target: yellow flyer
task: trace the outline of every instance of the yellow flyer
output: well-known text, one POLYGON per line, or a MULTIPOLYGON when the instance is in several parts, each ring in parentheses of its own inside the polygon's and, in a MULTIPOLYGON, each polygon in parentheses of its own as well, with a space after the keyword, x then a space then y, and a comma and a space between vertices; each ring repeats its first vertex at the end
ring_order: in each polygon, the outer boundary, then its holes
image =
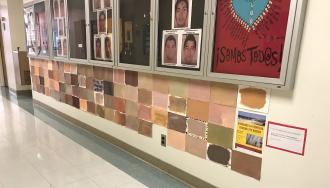
POLYGON ((239 148, 245 150, 247 150, 260 154, 262 153, 263 140, 266 121, 266 117, 267 116, 258 114, 240 111, 238 113, 238 117, 236 131, 236 135, 235 148, 239 148))

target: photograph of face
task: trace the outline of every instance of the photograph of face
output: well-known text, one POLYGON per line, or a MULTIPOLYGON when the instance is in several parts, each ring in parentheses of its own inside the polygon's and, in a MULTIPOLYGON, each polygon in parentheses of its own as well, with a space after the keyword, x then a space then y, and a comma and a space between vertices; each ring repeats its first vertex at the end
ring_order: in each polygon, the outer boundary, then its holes
POLYGON ((192 0, 173 0, 172 20, 172 27, 175 28, 188 28, 190 27, 191 11, 191 6, 192 0))
POLYGON ((197 64, 198 40, 199 36, 194 34, 184 34, 182 38, 182 63, 183 65, 196 66, 197 64))
POLYGON ((63 56, 66 56, 67 54, 67 39, 65 38, 62 39, 63 51, 63 56))
POLYGON ((112 0, 104 0, 104 8, 112 8, 111 1, 112 0))
POLYGON ((177 41, 178 35, 176 34, 167 34, 169 35, 164 35, 165 39, 165 41, 163 45, 163 51, 164 49, 163 56, 163 60, 164 64, 177 64, 177 41))
POLYGON ((112 35, 108 35, 104 37, 105 54, 105 59, 110 60, 112 60, 112 35))
POLYGON ((96 36, 94 38, 94 53, 95 59, 102 59, 102 46, 101 37, 97 36, 96 36))
POLYGON ((101 0, 93 0, 93 10, 95 11, 99 9, 101 9, 101 0))
POLYGON ((59 1, 57 0, 53 0, 53 4, 54 18, 58 18, 59 16, 59 1))
POLYGON ((106 33, 107 31, 107 14, 106 10, 101 10, 103 11, 98 11, 97 14, 98 21, 97 19, 98 25, 98 33, 106 33))
POLYGON ((57 38, 57 56, 63 56, 62 43, 61 39, 59 38, 57 38))
POLYGON ((65 8, 66 9, 64 0, 59 0, 60 4, 60 13, 59 17, 65 17, 65 10, 66 12, 65 8))
POLYGON ((64 26, 65 28, 64 23, 64 18, 59 18, 58 21, 58 32, 60 36, 65 36, 65 31, 64 26))

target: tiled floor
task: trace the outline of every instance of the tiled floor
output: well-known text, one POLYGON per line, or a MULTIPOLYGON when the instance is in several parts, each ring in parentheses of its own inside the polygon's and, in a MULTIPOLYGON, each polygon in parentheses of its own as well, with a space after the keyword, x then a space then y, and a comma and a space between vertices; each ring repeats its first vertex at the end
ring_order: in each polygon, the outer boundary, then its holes
POLYGON ((62 119, 51 114, 37 106, 33 106, 32 101, 29 97, 25 97, 10 101, 10 96, 2 87, 0 98, 0 188, 41 188, 48 187, 71 188, 100 188, 123 187, 127 188, 134 187, 187 187, 187 185, 134 157, 112 145, 78 128, 74 127, 62 119))

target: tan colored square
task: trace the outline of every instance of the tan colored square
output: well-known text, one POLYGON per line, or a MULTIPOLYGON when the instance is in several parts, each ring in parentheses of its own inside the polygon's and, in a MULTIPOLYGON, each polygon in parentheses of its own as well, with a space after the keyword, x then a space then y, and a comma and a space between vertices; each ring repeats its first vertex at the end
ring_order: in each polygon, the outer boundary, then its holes
POLYGON ((211 101, 218 104, 235 107, 237 106, 237 101, 238 89, 238 85, 219 83, 212 83, 211 86, 211 101))
POLYGON ((188 99, 187 108, 187 116, 192 118, 195 119, 203 121, 208 121, 209 113, 209 104, 210 103, 201 101, 188 99))

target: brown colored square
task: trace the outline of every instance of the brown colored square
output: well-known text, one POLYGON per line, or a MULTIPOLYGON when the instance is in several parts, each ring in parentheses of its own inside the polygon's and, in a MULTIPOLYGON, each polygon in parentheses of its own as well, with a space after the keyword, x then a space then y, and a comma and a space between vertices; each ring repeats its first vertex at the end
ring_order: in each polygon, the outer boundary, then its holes
POLYGON ((65 73, 64 72, 65 83, 71 85, 71 74, 65 73))
POLYGON ((169 112, 168 115, 168 128, 182 133, 186 133, 186 126, 187 128, 186 121, 186 117, 176 114, 169 112))
POLYGON ((137 117, 126 115, 126 127, 135 131, 138 131, 139 126, 139 122, 137 117))
POLYGON ((104 106, 110 108, 114 109, 112 108, 114 108, 113 96, 108 95, 104 95, 104 106))
POLYGON ((169 100, 170 100, 169 110, 175 112, 183 114, 186 114, 186 106, 187 100, 184 98, 177 97, 173 96, 170 96, 169 100))
POLYGON ((74 107, 80 109, 80 101, 78 97, 74 97, 73 95, 72 99, 72 103, 74 107))
POLYGON ((152 105, 152 92, 148 90, 144 89, 139 89, 138 92, 138 102, 145 105, 150 106, 152 105))
POLYGON ((191 117, 191 118, 203 121, 208 121, 209 113, 209 103, 207 102, 203 102, 201 101, 188 99, 187 108, 187 116, 191 117))
POLYGON ((138 133, 145 136, 150 137, 152 137, 152 123, 142 120, 139 120, 139 124, 138 133))
POLYGON ((95 104, 92 102, 88 101, 87 103, 87 107, 88 111, 89 112, 93 114, 95 114, 95 104))
POLYGON ((65 103, 72 106, 73 104, 72 96, 70 95, 66 95, 66 99, 65 103))
POLYGON ((91 77, 87 77, 86 80, 86 88, 92 90, 94 90, 94 79, 91 77))
POLYGON ((100 105, 96 105, 96 115, 103 118, 105 117, 105 112, 104 107, 100 105))
POLYGON ((261 170, 262 160, 261 158, 249 155, 233 150, 232 154, 231 165, 231 169, 239 173, 249 176, 258 180, 260 180, 261 176, 261 170))
POLYGON ((105 111, 105 119, 112 121, 114 121, 114 110, 110 108, 107 108, 106 106, 105 111))
POLYGON ((126 70, 125 73, 125 81, 126 85, 130 85, 136 87, 138 86, 138 72, 134 71, 132 71, 126 70))
POLYGON ((196 120, 192 119, 188 119, 187 122, 188 129, 188 133, 205 138, 206 136, 206 130, 207 126, 206 123, 196 120))
POLYGON ((114 111, 114 121, 118 124, 124 126, 125 126, 125 124, 126 118, 124 113, 120 113, 119 111, 114 111))
POLYGON ((207 147, 207 141, 194 137, 187 135, 186 134, 185 151, 186 151, 192 154, 201 158, 206 159, 207 147))
POLYGON ((125 106, 126 101, 124 99, 116 97, 113 98, 114 102, 113 100, 114 109, 122 113, 125 113, 125 109, 126 105, 125 106))
POLYGON ((73 96, 79 97, 80 92, 80 88, 77 86, 72 86, 72 90, 73 96))

